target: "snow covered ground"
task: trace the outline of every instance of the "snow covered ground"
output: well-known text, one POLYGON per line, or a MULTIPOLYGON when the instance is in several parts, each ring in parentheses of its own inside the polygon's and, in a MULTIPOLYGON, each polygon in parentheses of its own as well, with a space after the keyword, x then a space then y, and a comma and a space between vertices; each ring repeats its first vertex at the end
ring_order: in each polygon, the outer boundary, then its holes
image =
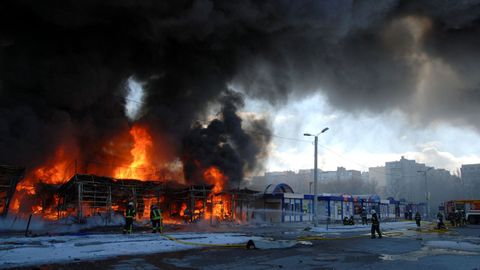
MULTIPOLYGON (((371 225, 353 225, 353 226, 338 224, 329 225, 327 229, 327 224, 320 224, 319 226, 311 228, 311 232, 326 233, 334 233, 357 232, 370 232, 371 228, 371 225)), ((382 231, 401 230, 412 228, 416 228, 416 223, 407 221, 405 222, 390 222, 380 223, 380 227, 382 231)))
MULTIPOLYGON (((202 246, 185 244, 170 240, 158 234, 144 233, 139 234, 125 235, 117 234, 77 235, 73 236, 37 237, 32 238, 18 237, 4 237, 0 239, 0 268, 4 268, 55 263, 66 263, 81 260, 90 260, 103 259, 108 257, 178 251, 182 250, 198 248, 202 246)), ((251 239, 256 241, 261 239, 258 237, 250 237, 244 234, 232 233, 177 233, 168 235, 179 240, 197 243, 209 244, 213 243, 218 244, 243 244, 251 239)))

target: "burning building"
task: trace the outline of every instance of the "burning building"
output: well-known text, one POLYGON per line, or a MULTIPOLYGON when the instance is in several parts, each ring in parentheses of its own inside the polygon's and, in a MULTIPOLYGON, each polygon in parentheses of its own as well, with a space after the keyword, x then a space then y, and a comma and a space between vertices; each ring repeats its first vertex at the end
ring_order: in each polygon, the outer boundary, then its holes
POLYGON ((12 166, 0 165, 0 215, 5 216, 8 214, 9 206, 14 195, 17 184, 24 176, 25 168, 12 166))
MULTIPOLYGON (((23 216, 30 214, 38 215, 49 220, 69 219, 75 222, 82 222, 87 218, 93 216, 101 216, 107 225, 114 215, 123 213, 128 202, 133 202, 137 210, 138 219, 149 219, 150 205, 159 205, 163 213, 165 221, 174 223, 207 220, 212 224, 225 221, 245 220, 249 218, 248 210, 253 206, 254 192, 246 190, 233 189, 228 174, 237 178, 234 183, 238 183, 243 172, 221 165, 226 159, 219 159, 216 152, 235 154, 230 146, 225 144, 227 139, 216 137, 225 145, 221 147, 208 145, 204 140, 209 140, 211 145, 211 125, 217 126, 223 122, 216 120, 206 127, 195 126, 190 135, 185 138, 185 154, 182 161, 183 172, 173 165, 159 163, 155 155, 154 142, 147 127, 140 125, 133 125, 126 136, 118 136, 126 141, 115 139, 107 143, 103 150, 108 158, 105 162, 90 161, 82 165, 67 154, 64 147, 60 147, 43 165, 29 171, 23 181, 16 185, 20 177, 15 178, 11 184, 7 202, 13 202, 10 208, 12 214, 23 216), (209 146, 215 149, 207 155, 195 153, 209 146), (118 147, 125 155, 118 157, 118 147), (122 151, 126 144, 130 151, 122 151)), ((18 177, 24 171, 15 171, 18 177)))

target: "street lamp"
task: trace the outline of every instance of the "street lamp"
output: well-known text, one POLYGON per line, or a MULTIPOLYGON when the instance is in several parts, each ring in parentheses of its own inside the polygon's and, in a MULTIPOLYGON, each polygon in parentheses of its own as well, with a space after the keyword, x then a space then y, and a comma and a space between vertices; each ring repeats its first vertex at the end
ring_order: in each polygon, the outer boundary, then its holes
POLYGON ((313 214, 312 218, 315 227, 317 221, 316 214, 316 209, 315 204, 316 206, 317 192, 317 154, 318 136, 321 134, 325 132, 330 128, 326 127, 319 133, 315 135, 309 133, 305 133, 302 135, 307 136, 312 136, 315 138, 314 141, 314 189, 314 198, 312 208, 313 214))
POLYGON ((433 167, 429 167, 428 169, 427 167, 425 171, 417 171, 417 173, 424 173, 425 187, 425 192, 427 207, 427 218, 430 218, 430 206, 429 202, 430 198, 428 190, 427 173, 429 171, 432 169, 433 169, 433 167))

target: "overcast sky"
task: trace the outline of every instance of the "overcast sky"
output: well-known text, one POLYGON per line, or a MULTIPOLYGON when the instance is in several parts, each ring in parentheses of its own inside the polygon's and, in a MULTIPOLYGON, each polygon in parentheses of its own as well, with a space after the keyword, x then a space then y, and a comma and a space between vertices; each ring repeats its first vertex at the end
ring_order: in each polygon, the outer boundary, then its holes
POLYGON ((263 102, 252 100, 247 100, 246 111, 264 115, 272 119, 274 137, 271 144, 270 155, 266 164, 266 171, 296 170, 301 169, 313 168, 313 137, 304 137, 303 133, 318 133, 325 127, 329 127, 328 131, 319 136, 319 168, 323 170, 336 170, 337 166, 364 171, 368 171, 368 167, 377 166, 383 166, 385 162, 398 160, 403 156, 408 159, 413 159, 437 168, 444 168, 453 172, 463 164, 472 163, 480 163, 480 146, 479 142, 480 136, 471 128, 446 124, 434 124, 427 126, 411 126, 403 113, 399 111, 393 111, 381 114, 361 114, 355 115, 337 110, 330 105, 324 96, 317 94, 298 101, 292 101, 277 109, 263 102))

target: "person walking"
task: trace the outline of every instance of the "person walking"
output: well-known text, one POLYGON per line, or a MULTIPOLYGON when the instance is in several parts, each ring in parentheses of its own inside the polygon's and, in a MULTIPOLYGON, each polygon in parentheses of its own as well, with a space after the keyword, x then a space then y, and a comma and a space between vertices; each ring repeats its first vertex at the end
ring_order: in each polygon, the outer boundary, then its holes
POLYGON ((415 215, 415 219, 417 227, 418 228, 420 228, 421 222, 421 216, 419 212, 417 211, 415 215))
POLYGON ((129 202, 126 210, 125 217, 125 225, 123 231, 124 234, 129 233, 127 234, 131 234, 132 233, 133 223, 136 212, 134 208, 133 202, 129 202))
POLYGON ((376 238, 375 236, 375 232, 377 232, 379 238, 382 238, 382 235, 380 229, 380 222, 377 215, 375 210, 371 210, 372 217, 371 218, 372 223, 371 228, 371 237, 372 239, 376 238))
POLYGON ((438 212, 437 217, 438 222, 437 225, 437 229, 446 229, 445 224, 443 222, 443 216, 441 212, 438 212))
POLYGON ((156 233, 158 230, 158 232, 162 233, 163 228, 162 227, 162 220, 163 220, 161 212, 157 205, 153 205, 151 206, 150 217, 152 225, 152 233, 156 233))
POLYGON ((368 225, 367 212, 365 208, 365 207, 362 208, 361 217, 362 221, 362 225, 368 225))

